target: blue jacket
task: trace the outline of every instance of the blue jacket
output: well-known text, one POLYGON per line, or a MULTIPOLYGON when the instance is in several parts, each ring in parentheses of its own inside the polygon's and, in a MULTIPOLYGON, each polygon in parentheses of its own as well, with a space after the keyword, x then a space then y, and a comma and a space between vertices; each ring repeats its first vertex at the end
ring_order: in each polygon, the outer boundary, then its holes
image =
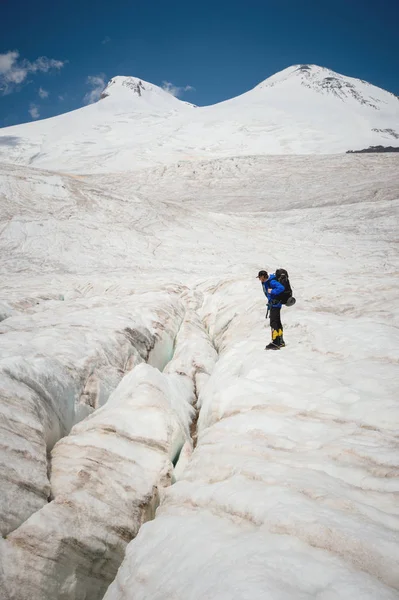
POLYGON ((271 302, 280 294, 285 291, 285 287, 277 280, 275 274, 271 274, 266 282, 262 283, 263 290, 269 302, 273 307, 280 308, 282 307, 282 303, 277 303, 271 302), (268 289, 272 289, 270 293, 268 293, 268 289))

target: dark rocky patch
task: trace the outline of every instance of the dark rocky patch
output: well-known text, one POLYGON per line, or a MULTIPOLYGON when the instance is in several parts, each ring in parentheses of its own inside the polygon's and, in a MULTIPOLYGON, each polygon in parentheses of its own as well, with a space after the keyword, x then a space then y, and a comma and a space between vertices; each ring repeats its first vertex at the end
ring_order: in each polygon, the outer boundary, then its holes
POLYGON ((345 153, 378 153, 395 152, 399 152, 399 147, 395 147, 389 146, 387 147, 379 145, 380 146, 370 146, 369 148, 358 150, 349 150, 345 153))

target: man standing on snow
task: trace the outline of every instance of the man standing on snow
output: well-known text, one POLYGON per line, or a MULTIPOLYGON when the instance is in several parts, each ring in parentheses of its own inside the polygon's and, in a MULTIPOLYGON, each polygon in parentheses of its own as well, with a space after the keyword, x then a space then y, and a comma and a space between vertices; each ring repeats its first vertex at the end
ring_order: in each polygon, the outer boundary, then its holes
POLYGON ((283 329, 281 321, 281 310, 282 304, 278 299, 281 293, 285 291, 285 287, 279 282, 274 274, 268 275, 267 271, 260 270, 257 277, 261 282, 264 293, 268 300, 268 306, 270 313, 271 342, 264 348, 270 350, 277 350, 285 346, 283 338, 283 329))

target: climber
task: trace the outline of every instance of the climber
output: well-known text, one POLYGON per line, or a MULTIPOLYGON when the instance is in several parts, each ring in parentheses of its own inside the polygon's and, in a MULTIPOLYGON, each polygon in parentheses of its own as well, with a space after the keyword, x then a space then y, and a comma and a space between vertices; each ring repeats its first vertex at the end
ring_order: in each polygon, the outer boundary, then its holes
POLYGON ((286 345, 283 339, 283 327, 281 321, 281 310, 282 304, 278 297, 285 291, 284 285, 278 281, 275 274, 268 275, 267 271, 260 270, 257 277, 261 282, 264 293, 268 300, 268 313, 270 313, 271 342, 264 348, 268 350, 277 350, 286 345))

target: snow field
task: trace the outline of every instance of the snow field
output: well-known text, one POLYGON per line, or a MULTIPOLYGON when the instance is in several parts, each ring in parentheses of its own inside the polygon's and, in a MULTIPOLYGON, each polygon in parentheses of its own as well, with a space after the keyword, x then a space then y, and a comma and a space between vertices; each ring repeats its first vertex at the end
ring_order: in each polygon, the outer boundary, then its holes
POLYGON ((46 454, 60 438, 68 434, 73 424, 106 402, 110 393, 117 386, 127 368, 145 360, 161 368, 172 352, 173 340, 184 313, 182 303, 166 294, 148 294, 142 301, 125 299, 105 307, 93 306, 94 302, 54 302, 51 308, 29 315, 12 316, 0 323, 0 357, 3 442, 1 451, 3 456, 3 475, 8 482, 1 500, 1 528, 3 535, 15 529, 35 511, 45 504, 49 495, 46 454))
MULTIPOLYGON (((135 300, 135 310, 141 313, 143 324, 152 316, 151 328, 142 326, 129 312, 131 326, 124 329, 131 344, 130 357, 126 357, 126 349, 116 345, 115 350, 126 364, 125 370, 132 369, 122 379, 105 403, 94 402, 96 410, 79 423, 55 445, 51 454, 50 479, 45 488, 51 503, 32 508, 31 515, 2 541, 2 558, 5 574, 3 585, 10 597, 38 599, 102 597, 123 558, 126 545, 137 533, 143 522, 153 518, 161 490, 173 480, 173 467, 183 447, 189 452, 191 447, 190 426, 194 416, 195 395, 210 372, 216 359, 216 353, 191 305, 199 302, 183 292, 182 298, 148 293, 135 300), (168 362, 165 373, 158 371, 168 362), (143 360, 156 365, 145 364, 143 360)), ((24 328, 23 319, 9 319, 9 328, 24 328)), ((107 324, 109 329, 114 320, 124 321, 127 315, 119 312, 107 324)), ((93 400, 94 385, 92 380, 90 393, 80 396, 93 400)), ((33 364, 32 380, 40 378, 33 364)), ((60 355, 67 349, 58 340, 60 355)), ((93 373, 101 372, 101 364, 97 363, 93 373)), ((61 393, 57 401, 67 404, 61 393)), ((88 310, 88 320, 95 316, 88 310)), ((102 352, 111 350, 105 344, 102 352)), ((114 311, 121 306, 108 307, 114 311)), ((22 499, 25 510, 28 503, 22 499)), ((45 454, 42 463, 46 468, 45 454)))
MULTIPOLYGON (((198 444, 175 485, 166 490, 155 520, 145 525, 130 545, 116 579, 107 592, 104 600, 190 598, 250 599, 270 597, 277 600, 292 598, 348 599, 357 594, 369 599, 398 597, 399 536, 397 439, 395 425, 399 417, 395 390, 390 381, 379 381, 380 393, 373 406, 363 402, 364 383, 347 372, 346 361, 351 352, 342 341, 333 358, 309 344, 300 344, 301 331, 294 325, 305 316, 292 309, 284 310, 288 346, 272 355, 261 350, 268 338, 268 331, 258 327, 261 306, 250 297, 248 286, 235 279, 206 289, 200 286, 205 298, 201 314, 220 357, 199 397, 198 444)), ((381 357, 365 347, 362 367, 378 372, 381 357)), ((354 323, 352 333, 359 327, 362 336, 362 324, 354 323)))
POLYGON ((12 166, 2 167, 0 229, 2 287, 0 335, 0 369, 6 432, 1 487, 4 494, 2 591, 17 600, 99 600, 113 579, 106 598, 256 598, 381 599, 398 597, 397 396, 399 337, 397 226, 399 189, 395 156, 274 157, 250 156, 132 173, 77 177, 12 166), (260 268, 289 270, 298 304, 282 313, 287 347, 271 357, 263 350, 269 338, 265 301, 255 276, 260 268))

